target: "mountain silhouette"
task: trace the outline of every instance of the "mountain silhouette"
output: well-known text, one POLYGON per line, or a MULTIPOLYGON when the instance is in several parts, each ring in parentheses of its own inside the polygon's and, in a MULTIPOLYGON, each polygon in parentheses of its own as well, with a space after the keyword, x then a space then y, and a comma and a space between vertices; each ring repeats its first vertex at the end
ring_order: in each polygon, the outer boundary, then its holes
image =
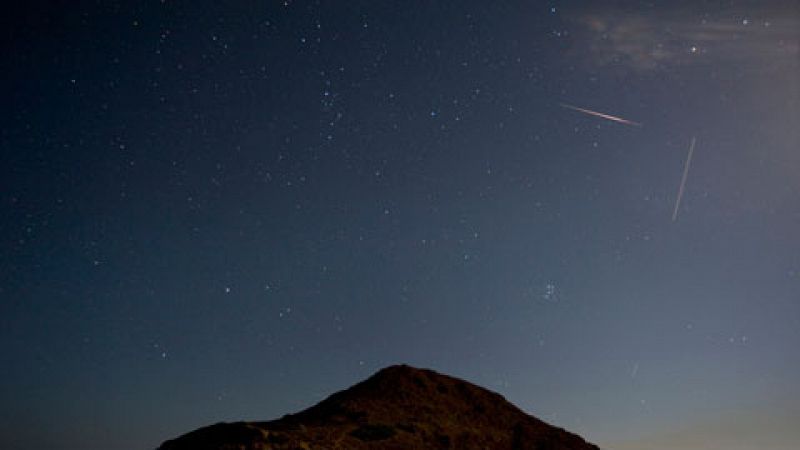
POLYGON ((336 393, 311 408, 273 421, 222 423, 204 427, 162 444, 158 450, 216 450, 383 449, 429 449, 600 450, 597 446, 586 442, 579 436, 548 424, 523 412, 500 395, 465 381, 429 370, 397 365, 382 369, 369 378, 345 390, 336 393))

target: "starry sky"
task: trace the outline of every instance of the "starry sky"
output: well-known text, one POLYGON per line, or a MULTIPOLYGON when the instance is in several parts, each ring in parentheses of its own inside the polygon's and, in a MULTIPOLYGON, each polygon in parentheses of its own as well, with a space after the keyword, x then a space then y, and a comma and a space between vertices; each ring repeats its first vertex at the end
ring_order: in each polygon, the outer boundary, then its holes
POLYGON ((800 359, 792 356, 800 343, 800 12, 797 1, 417 1, 31 1, 7 8, 2 17, 0 182, 0 447, 7 449, 146 449, 197 427, 221 421, 274 418, 306 407, 388 365, 401 362, 449 373, 499 392, 525 410, 611 450, 790 449, 800 440, 800 359), (677 216, 672 218, 692 138, 696 142, 677 216), (641 123, 634 126, 565 108, 564 103, 641 123))

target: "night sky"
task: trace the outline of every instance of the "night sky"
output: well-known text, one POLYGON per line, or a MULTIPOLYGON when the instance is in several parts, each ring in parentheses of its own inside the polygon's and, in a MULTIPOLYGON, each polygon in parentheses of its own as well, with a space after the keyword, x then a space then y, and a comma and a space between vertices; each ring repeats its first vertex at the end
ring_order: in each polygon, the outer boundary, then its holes
POLYGON ((0 179, 0 449, 152 449, 167 439, 212 422, 274 418, 306 407, 388 365, 402 363, 432 368, 496 390, 526 411, 611 450, 792 450, 800 439, 800 132, 800 8, 797 1, 546 2, 542 1, 202 1, 72 2, 31 0, 3 11, 0 179), (692 138, 696 142, 676 220, 672 217, 692 138), (625 118, 636 126, 569 109, 564 104, 625 118))

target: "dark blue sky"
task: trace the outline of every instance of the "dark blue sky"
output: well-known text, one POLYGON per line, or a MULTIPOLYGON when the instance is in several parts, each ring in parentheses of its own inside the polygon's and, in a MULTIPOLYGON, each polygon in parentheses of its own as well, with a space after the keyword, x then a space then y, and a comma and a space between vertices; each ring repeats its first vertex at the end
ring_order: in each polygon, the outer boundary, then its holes
POLYGON ((498 391, 527 411, 610 449, 690 450, 723 443, 729 449, 786 450, 798 442, 800 364, 794 354, 800 342, 800 52, 800 10, 794 1, 660 2, 303 2, 225 2, 155 0, 136 2, 27 2, 3 14, 0 214, 0 448, 142 449, 210 422, 272 418, 304 408, 390 364, 403 362, 443 371, 498 391), (677 220, 671 218, 691 138, 697 139, 677 220), (561 107, 562 102, 642 123, 629 126, 561 107))

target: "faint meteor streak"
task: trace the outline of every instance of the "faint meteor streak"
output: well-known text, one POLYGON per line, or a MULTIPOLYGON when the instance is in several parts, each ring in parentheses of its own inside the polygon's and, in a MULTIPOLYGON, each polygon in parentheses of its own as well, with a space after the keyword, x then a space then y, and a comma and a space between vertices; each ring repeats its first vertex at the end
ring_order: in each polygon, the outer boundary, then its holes
POLYGON ((675 222, 677 218, 678 213, 688 174, 696 141, 696 137, 692 137, 687 159, 685 165, 683 174, 679 188, 677 197, 672 217, 672 221, 675 222))
POLYGON ((609 120, 620 123, 633 126, 642 126, 642 124, 637 122, 632 121, 619 117, 599 112, 586 109, 563 103, 560 103, 560 106, 580 112, 609 120))

